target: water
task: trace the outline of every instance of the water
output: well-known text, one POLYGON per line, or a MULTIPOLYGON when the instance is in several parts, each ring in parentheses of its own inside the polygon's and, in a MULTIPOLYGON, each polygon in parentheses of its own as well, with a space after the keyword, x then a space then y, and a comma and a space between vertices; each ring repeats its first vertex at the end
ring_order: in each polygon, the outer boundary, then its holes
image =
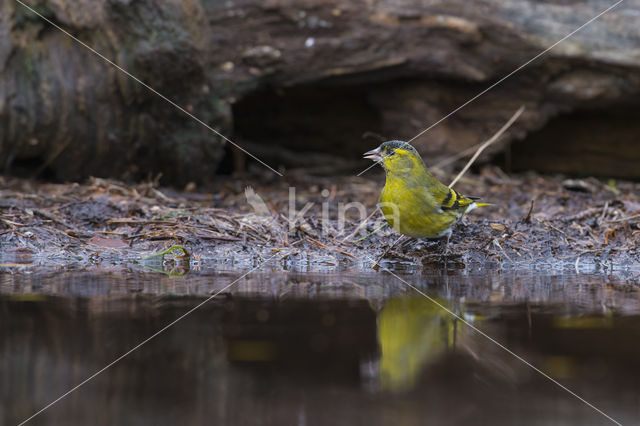
MULTIPOLYGON (((486 425, 604 425, 612 422, 389 274, 348 273, 316 275, 274 272, 246 277, 31 421, 42 425, 152 425, 163 424, 276 425, 486 425)), ((234 280, 240 274, 192 272, 181 278, 123 268, 106 271, 63 273, 31 272, 0 275, 0 425, 14 425, 25 419, 234 280)), ((456 272, 402 277, 623 424, 640 424, 640 296, 636 282, 602 276, 525 274, 464 275, 456 272)))

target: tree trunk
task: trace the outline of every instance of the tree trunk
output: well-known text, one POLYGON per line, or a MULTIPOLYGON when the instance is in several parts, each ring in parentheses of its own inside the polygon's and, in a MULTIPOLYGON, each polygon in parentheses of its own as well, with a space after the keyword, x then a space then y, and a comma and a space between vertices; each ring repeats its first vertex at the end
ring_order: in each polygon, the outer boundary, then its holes
MULTIPOLYGON (((216 136, 128 77, 13 0, 2 0, 0 30, 4 35, 0 44, 0 159, 7 172, 49 175, 60 180, 76 180, 90 175, 138 178, 162 172, 168 181, 181 182, 200 179, 203 173, 211 173, 220 159, 222 143, 216 136)), ((133 1, 87 0, 50 0, 30 3, 37 11, 150 85, 159 92, 227 132, 230 128, 229 106, 217 99, 208 85, 204 58, 211 35, 204 11, 198 1, 147 0, 133 1)))
MULTIPOLYGON (((170 0, 32 0, 37 10, 165 95, 240 143, 277 144, 296 151, 321 151, 354 159, 379 141, 361 138, 366 131, 381 134, 384 138, 408 140, 613 4, 608 0, 541 2, 534 0, 450 0, 441 2, 416 0, 240 0, 228 1, 170 0)), ((0 158, 9 170, 49 171, 57 179, 78 179, 91 174, 136 178, 162 171, 170 183, 210 179, 223 153, 219 138, 12 0, 2 0, 0 52, 0 158)), ((542 127, 552 118, 570 112, 589 110, 584 118, 605 110, 613 126, 621 120, 614 112, 623 110, 625 119, 640 118, 638 110, 640 51, 639 0, 627 0, 414 141, 429 164, 477 144, 490 136, 522 105, 528 107, 522 117, 487 154, 491 155, 542 127)), ((631 125, 608 134, 606 121, 595 132, 580 133, 587 146, 598 146, 610 162, 587 161, 579 172, 640 177, 640 168, 615 168, 616 160, 640 161, 631 125)), ((571 159, 570 172, 581 163, 582 144, 573 140, 566 150, 549 150, 571 159)), ((570 128, 545 136, 557 140, 545 145, 565 144, 572 133, 570 128)), ((531 150, 513 150, 524 155, 513 163, 527 169, 531 150)), ((541 147, 534 167, 544 166, 545 150, 541 147)), ((563 171, 561 159, 555 159, 553 169, 563 171)), ((566 126, 581 125, 570 120, 560 120, 566 126)))

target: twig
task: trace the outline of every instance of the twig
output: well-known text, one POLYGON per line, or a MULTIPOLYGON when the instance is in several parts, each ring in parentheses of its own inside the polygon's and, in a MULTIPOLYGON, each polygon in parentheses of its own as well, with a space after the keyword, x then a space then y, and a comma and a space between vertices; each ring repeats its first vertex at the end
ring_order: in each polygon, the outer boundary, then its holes
POLYGON ((572 239, 570 240, 579 241, 575 238, 570 236, 563 231, 549 223, 550 222, 543 221, 542 223, 544 224, 553 230, 560 233, 561 234, 567 239, 572 239))
POLYGON ((180 222, 174 221, 163 220, 151 219, 125 218, 112 218, 105 221, 108 224, 128 224, 151 225, 160 225, 175 226, 180 224, 180 222))
POLYGON ((242 239, 237 237, 226 235, 220 235, 222 234, 215 235, 195 234, 194 237, 206 240, 211 240, 232 241, 241 241, 242 239))
POLYGON ((319 247, 325 249, 330 250, 331 248, 315 239, 307 235, 306 238, 310 241, 317 245, 319 247))
POLYGON ((498 247, 505 257, 512 263, 513 263, 513 261, 508 255, 496 239, 494 238, 492 242, 496 247, 498 247))
POLYGON ((453 187, 458 180, 465 174, 470 167, 484 150, 489 146, 495 142, 519 117, 523 112, 525 108, 524 105, 519 108, 503 127, 488 140, 479 147, 476 152, 461 171, 454 179, 450 184, 449 187, 453 187))
POLYGON ((309 241, 315 244, 319 247, 323 249, 330 250, 338 253, 352 258, 356 260, 360 260, 359 258, 352 254, 345 251, 339 249, 335 247, 331 247, 326 245, 315 239, 307 235, 305 238, 309 241))
POLYGON ((607 202, 605 202, 602 212, 602 213, 598 221, 598 223, 602 222, 604 219, 606 215, 609 204, 608 200, 607 202))
POLYGON ((379 263, 391 250, 393 248, 403 239, 408 237, 404 236, 406 235, 401 235, 393 244, 388 247, 385 251, 376 261, 372 267, 372 269, 376 269, 378 267, 379 263))
POLYGON ((534 205, 535 200, 533 199, 532 198, 530 205, 530 207, 526 216, 522 219, 522 223, 531 223, 531 215, 534 205))
POLYGON ((609 223, 623 222, 628 221, 634 219, 640 218, 640 214, 636 214, 631 216, 623 218, 610 220, 606 221, 609 223))
POLYGON ((74 235, 73 230, 60 230, 53 226, 43 225, 42 228, 57 233, 73 238, 80 240, 81 240, 81 237, 74 235), (71 232, 66 232, 68 231, 73 231, 71 232))
POLYGON ((151 192, 156 196, 156 198, 166 202, 174 202, 176 201, 169 197, 168 197, 165 195, 160 191, 155 188, 151 187, 153 188, 150 188, 151 192))
POLYGON ((40 209, 36 208, 32 209, 33 213, 50 220, 63 226, 69 229, 71 229, 78 232, 78 228, 74 225, 68 223, 63 220, 58 218, 54 215, 50 213, 44 211, 40 209))
POLYGON ((566 222, 581 220, 594 215, 600 211, 601 210, 597 207, 592 207, 581 212, 573 215, 560 218, 561 221, 566 222))
POLYGON ((4 222, 9 225, 14 226, 28 226, 28 225, 12 221, 8 219, 0 218, 0 220, 4 222))
POLYGON ((338 251, 338 253, 339 253, 354 259, 356 260, 360 260, 359 258, 352 254, 348 252, 344 251, 338 251))
POLYGON ((368 238, 387 226, 388 226, 388 223, 386 222, 381 225, 381 226, 377 228, 367 235, 359 239, 354 241, 353 243, 358 243, 368 238))

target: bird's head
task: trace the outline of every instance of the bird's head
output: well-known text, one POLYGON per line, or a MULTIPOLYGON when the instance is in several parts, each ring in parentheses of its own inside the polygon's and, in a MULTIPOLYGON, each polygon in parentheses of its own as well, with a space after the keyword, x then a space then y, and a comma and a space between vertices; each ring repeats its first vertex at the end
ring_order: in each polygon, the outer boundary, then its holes
POLYGON ((368 158, 381 164, 387 173, 392 173, 397 174, 420 170, 424 169, 424 164, 421 157, 415 148, 407 142, 394 140, 382 143, 379 147, 364 154, 364 158, 368 158))

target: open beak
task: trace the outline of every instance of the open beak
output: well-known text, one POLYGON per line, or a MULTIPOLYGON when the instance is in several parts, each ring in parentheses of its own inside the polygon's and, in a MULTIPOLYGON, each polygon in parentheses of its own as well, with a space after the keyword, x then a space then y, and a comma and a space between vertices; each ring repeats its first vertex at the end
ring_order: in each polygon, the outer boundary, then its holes
POLYGON ((364 158, 370 159, 377 162, 381 161, 383 158, 381 154, 381 152, 380 147, 379 147, 375 149, 364 153, 364 158))

